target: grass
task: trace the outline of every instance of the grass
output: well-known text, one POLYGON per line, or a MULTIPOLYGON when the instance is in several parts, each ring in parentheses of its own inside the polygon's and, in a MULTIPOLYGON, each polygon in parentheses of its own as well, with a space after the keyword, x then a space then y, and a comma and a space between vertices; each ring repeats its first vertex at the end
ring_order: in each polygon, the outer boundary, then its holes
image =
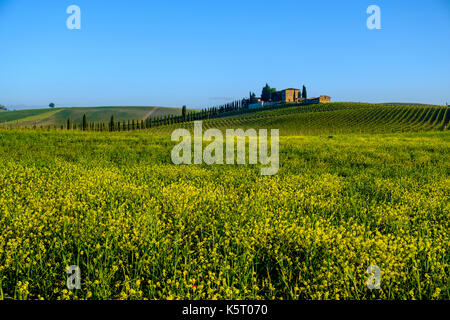
POLYGON ((49 118, 62 111, 62 109, 58 109, 54 110, 51 110, 33 115, 18 119, 12 120, 8 122, 7 121, 7 125, 13 125, 20 121, 21 124, 26 123, 41 123, 42 120, 45 120, 49 118))
POLYGON ((31 109, 29 110, 8 111, 4 111, 0 112, 0 123, 8 122, 12 121, 16 121, 20 119, 41 115, 46 113, 50 111, 49 109, 31 109))
MULTIPOLYGON (((287 106, 271 110, 255 109, 248 113, 212 119, 203 122, 203 128, 261 128, 278 128, 283 135, 291 135, 334 134, 349 133, 375 133, 398 132, 416 132, 438 130, 448 130, 450 119, 449 107, 443 106, 439 107, 433 106, 422 107, 418 106, 397 106, 374 104, 346 103, 331 103, 320 105, 313 105, 287 106)), ((158 134, 169 134, 177 127, 192 128, 192 123, 184 123, 152 128, 150 132, 158 134)))
MULTIPOLYGON (((0 291, 4 299, 410 299, 449 299, 449 250, 450 136, 448 131, 436 130, 431 114, 422 116, 423 110, 381 107, 380 109, 358 108, 319 112, 275 110, 266 113, 286 112, 268 125, 280 126, 283 135, 280 139, 280 170, 276 176, 262 177, 257 165, 206 165, 176 166, 171 163, 170 152, 174 144, 163 127, 140 132, 112 133, 42 130, 0 130, 0 291), (82 276, 82 289, 73 291, 65 289, 68 265, 80 265, 82 276), (370 264, 381 268, 381 290, 368 291, 366 270, 370 264), (371 128, 369 133, 335 133, 348 128, 371 128), (317 129, 312 135, 297 134, 304 124, 309 124, 308 130, 317 129), (366 120, 369 111, 372 121, 366 120)), ((218 124, 223 127, 264 125, 270 117, 258 116, 210 120, 209 127, 218 124)))
POLYGON ((164 116, 170 114, 181 115, 181 108, 155 107, 101 107, 79 108, 75 107, 73 108, 65 108, 45 109, 10 111, 0 113, 0 124, 7 122, 8 125, 14 125, 18 123, 22 126, 55 126, 59 127, 65 124, 69 117, 73 123, 81 123, 84 114, 86 114, 88 121, 95 122, 108 122, 113 114, 117 121, 132 120, 143 120, 149 112, 156 108, 155 112, 150 115, 153 117, 164 116))

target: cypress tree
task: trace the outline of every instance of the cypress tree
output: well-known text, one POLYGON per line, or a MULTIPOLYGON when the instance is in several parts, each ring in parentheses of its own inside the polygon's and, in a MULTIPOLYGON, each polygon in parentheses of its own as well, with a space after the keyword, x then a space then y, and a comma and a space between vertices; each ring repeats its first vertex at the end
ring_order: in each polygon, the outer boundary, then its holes
POLYGON ((182 114, 183 122, 186 122, 186 114, 187 110, 186 105, 183 105, 182 110, 182 114))
POLYGON ((115 124, 114 120, 114 116, 112 115, 111 114, 110 126, 110 130, 111 132, 114 131, 115 124))
POLYGON ((303 84, 302 97, 302 98, 307 99, 307 91, 305 86, 303 84))
POLYGON ((67 130, 70 130, 71 129, 70 118, 68 118, 67 121, 67 130))
POLYGON ((83 115, 82 130, 85 131, 86 131, 87 127, 87 121, 86 114, 83 115))

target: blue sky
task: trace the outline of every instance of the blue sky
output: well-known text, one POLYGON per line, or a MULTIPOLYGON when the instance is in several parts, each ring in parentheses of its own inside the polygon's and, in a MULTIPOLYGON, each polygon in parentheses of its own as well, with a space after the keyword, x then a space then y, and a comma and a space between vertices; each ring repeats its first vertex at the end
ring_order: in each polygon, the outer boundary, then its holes
POLYGON ((0 0, 0 104, 8 106, 47 106, 50 101, 59 106, 142 105, 205 107, 248 96, 250 89, 259 95, 266 82, 278 89, 306 85, 310 96, 328 94, 335 101, 342 101, 450 103, 450 0, 413 1, 393 0, 316 1, 286 0, 269 1, 235 0, 220 1, 174 0, 157 1, 55 0, 0 0), (73 3, 81 8, 81 30, 68 30, 66 8, 73 3), (373 3, 381 8, 381 30, 368 30, 366 8, 373 3))

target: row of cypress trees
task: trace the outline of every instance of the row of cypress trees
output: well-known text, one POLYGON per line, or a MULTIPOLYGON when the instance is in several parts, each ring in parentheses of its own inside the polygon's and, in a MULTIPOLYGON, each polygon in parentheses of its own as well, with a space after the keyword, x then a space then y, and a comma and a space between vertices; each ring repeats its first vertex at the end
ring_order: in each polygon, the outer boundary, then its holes
POLYGON ((85 131, 127 131, 147 129, 159 126, 208 119, 218 114, 239 109, 239 104, 237 102, 206 109, 196 112, 187 112, 185 106, 183 106, 182 115, 178 116, 171 114, 154 117, 155 118, 150 117, 145 120, 140 120, 116 121, 112 114, 109 123, 99 122, 88 122, 86 114, 83 115, 82 124, 76 124, 71 122, 70 118, 67 119, 66 124, 66 129, 69 130, 79 129, 85 131))
POLYGON ((180 115, 182 116, 177 116, 170 114, 163 116, 158 116, 154 118, 150 117, 145 120, 140 120, 116 121, 112 114, 109 123, 101 122, 88 122, 86 114, 83 115, 82 124, 73 124, 70 118, 67 119, 65 129, 70 130, 94 131, 127 131, 147 129, 159 126, 192 121, 204 119, 208 117, 207 111, 203 110, 199 112, 191 112, 180 115))
MULTIPOLYGON (((105 122, 90 122, 89 124, 85 113, 83 116, 82 124, 80 125, 72 124, 69 118, 67 119, 66 130, 76 129, 80 129, 84 131, 88 130, 95 131, 127 131, 147 129, 154 127, 179 123, 190 122, 198 120, 203 120, 223 116, 229 113, 234 113, 236 114, 250 112, 248 105, 252 103, 255 98, 255 94, 250 92, 249 99, 245 98, 221 105, 203 109, 197 112, 187 112, 186 106, 182 106, 182 114, 178 116, 171 114, 159 116, 154 118, 150 117, 145 120, 116 121, 113 114, 108 124, 103 123, 105 122)), ((304 86, 302 94, 306 99, 306 89, 304 86)))

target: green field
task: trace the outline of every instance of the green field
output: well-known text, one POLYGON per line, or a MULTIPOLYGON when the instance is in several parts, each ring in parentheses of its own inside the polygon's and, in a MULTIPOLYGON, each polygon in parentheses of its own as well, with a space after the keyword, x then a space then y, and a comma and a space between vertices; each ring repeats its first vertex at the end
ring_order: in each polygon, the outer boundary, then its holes
POLYGON ((0 299, 392 299, 449 299, 450 231, 450 134, 448 130, 449 112, 447 107, 397 106, 336 103, 317 106, 300 106, 249 113, 203 121, 204 128, 280 128, 280 169, 276 176, 260 176, 260 165, 173 165, 169 154, 175 143, 170 140, 170 133, 177 127, 191 127, 193 124, 177 124, 130 132, 88 132, 46 129, 0 129, 0 299), (66 267, 77 264, 81 269, 81 290, 69 291, 66 287, 66 267), (366 287, 367 267, 377 265, 381 271, 381 290, 371 290, 366 287))
MULTIPOLYGON (((329 103, 324 105, 289 106, 272 110, 256 109, 249 113, 240 114, 208 120, 203 123, 203 128, 278 128, 282 134, 287 135, 352 133, 418 132, 436 130, 449 130, 450 108, 446 106, 413 106, 348 103, 329 103)), ((159 134, 168 134, 178 127, 192 128, 192 122, 183 124, 175 124, 152 128, 152 132, 159 134)))
POLYGON ((81 123, 84 114, 86 114, 88 121, 95 122, 108 122, 113 115, 117 121, 134 120, 144 120, 149 116, 154 117, 165 116, 170 114, 177 115, 181 115, 181 108, 155 107, 78 107, 71 108, 38 109, 0 112, 0 125, 7 123, 7 125, 14 126, 18 124, 25 127, 38 126, 55 126, 59 127, 66 124, 68 118, 74 123, 81 123))

